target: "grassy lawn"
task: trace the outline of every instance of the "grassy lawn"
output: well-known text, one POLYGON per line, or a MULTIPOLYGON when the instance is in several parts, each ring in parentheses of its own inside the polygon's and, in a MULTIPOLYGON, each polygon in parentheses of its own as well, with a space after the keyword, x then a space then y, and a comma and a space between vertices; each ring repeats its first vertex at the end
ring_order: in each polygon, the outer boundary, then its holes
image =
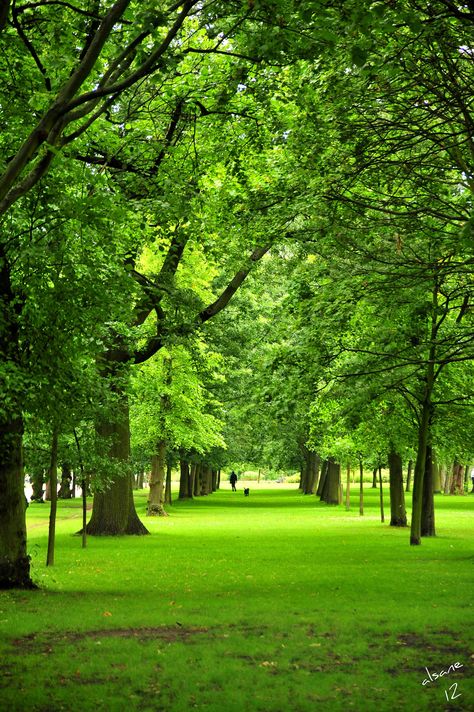
MULTIPOLYGON (((436 498, 438 537, 411 549, 408 530, 396 530, 378 521, 378 490, 366 489, 366 515, 360 518, 355 498, 351 511, 329 507, 284 485, 270 489, 253 484, 249 498, 226 489, 193 502, 174 502, 169 518, 146 520, 151 537, 91 538, 85 551, 74 533, 80 527, 80 502, 60 503, 55 567, 45 569, 48 505, 32 504, 28 510, 29 542, 34 577, 42 588, 34 592, 0 592, 0 710, 38 712, 148 710, 180 712, 197 709, 224 712, 252 710, 267 712, 330 710, 473 710, 474 536, 474 496, 436 498), (438 673, 458 661, 462 667, 423 686, 428 671, 438 673)), ((138 511, 144 516, 146 493, 137 494, 138 511)))

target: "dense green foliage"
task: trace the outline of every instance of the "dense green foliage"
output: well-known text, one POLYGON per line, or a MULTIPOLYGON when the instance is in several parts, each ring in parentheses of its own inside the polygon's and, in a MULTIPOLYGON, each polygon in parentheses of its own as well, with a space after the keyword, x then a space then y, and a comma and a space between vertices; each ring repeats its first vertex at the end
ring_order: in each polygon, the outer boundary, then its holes
POLYGON ((346 466, 384 464, 390 452, 415 461, 411 544, 436 531, 425 519, 432 504, 431 458, 453 476, 445 491, 464 489, 459 469, 471 462, 474 337, 473 220, 473 7, 451 2, 334 2, 286 0, 182 0, 157 10, 156 3, 126 0, 67 3, 46 0, 22 5, 5 1, 0 12, 0 455, 0 487, 5 494, 0 510, 0 586, 29 586, 22 491, 23 451, 28 469, 46 470, 59 437, 59 455, 86 476, 96 494, 91 533, 145 533, 134 511, 131 488, 130 438, 137 470, 166 450, 168 465, 181 459, 215 469, 225 462, 270 471, 302 470, 302 491, 314 491, 303 480, 321 459, 346 466))

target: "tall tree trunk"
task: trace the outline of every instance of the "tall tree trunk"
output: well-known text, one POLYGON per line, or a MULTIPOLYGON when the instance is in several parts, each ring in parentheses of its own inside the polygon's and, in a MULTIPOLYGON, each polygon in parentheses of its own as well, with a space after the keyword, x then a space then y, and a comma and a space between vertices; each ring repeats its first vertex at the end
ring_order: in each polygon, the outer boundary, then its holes
POLYGON ((421 524, 421 536, 436 536, 435 527, 434 497, 433 495, 433 472, 432 449, 430 444, 428 444, 426 450, 425 469, 423 485, 422 511, 421 524))
POLYGON ((403 484, 402 463, 400 455, 392 449, 389 454, 388 458, 389 464, 390 498, 391 517, 390 526, 404 527, 407 526, 407 521, 405 505, 403 484))
POLYGON ((214 492, 217 490, 217 486, 218 474, 217 470, 213 469, 212 470, 212 492, 214 492))
POLYGON ((350 496, 351 474, 351 467, 349 462, 346 467, 346 499, 345 506, 347 511, 350 510, 350 496))
POLYGON ((384 504, 383 487, 381 469, 382 471, 381 465, 380 463, 378 467, 379 483, 380 508, 381 522, 383 523, 385 519, 384 514, 384 504))
POLYGON ((111 443, 109 453, 110 459, 123 467, 124 474, 116 478, 106 490, 94 494, 92 515, 87 527, 87 533, 91 535, 144 535, 149 533, 140 520, 136 512, 133 499, 132 476, 130 468, 130 437, 128 401, 122 393, 121 401, 116 405, 114 422, 101 423, 98 427, 98 434, 111 439, 111 443))
POLYGON ((322 464, 321 469, 321 475, 316 493, 316 497, 317 496, 321 497, 324 489, 328 471, 329 461, 325 460, 322 464))
POLYGON ((434 449, 431 454, 432 464, 432 485, 433 493, 437 494, 441 493, 441 480, 440 467, 437 460, 434 449))
POLYGON ((329 504, 340 504, 340 486, 341 482, 340 477, 340 465, 335 462, 333 458, 329 458, 326 477, 321 496, 321 500, 329 504))
POLYGON ((201 484, 200 495, 205 496, 209 495, 212 491, 212 473, 211 468, 207 465, 202 465, 201 470, 201 484))
POLYGON ((450 494, 455 495, 464 494, 463 475, 463 466, 459 463, 456 460, 453 465, 452 472, 452 476, 450 486, 450 494))
POLYGON ((194 467, 193 490, 193 494, 196 498, 196 496, 200 496, 202 484, 201 485, 202 470, 202 466, 200 463, 196 463, 194 467))
POLYGON ((360 475, 359 492, 359 513, 361 517, 364 513, 364 500, 363 477, 363 464, 362 457, 359 457, 359 471, 360 475))
POLYGON ((58 440, 58 428, 55 426, 53 430, 51 450, 51 459, 49 471, 49 480, 51 484, 51 499, 49 523, 47 553, 46 566, 52 566, 54 563, 55 537, 56 518, 58 493, 57 488, 57 462, 58 440))
POLYGON ((184 454, 181 454, 180 461, 180 476, 179 499, 193 498, 193 489, 191 481, 191 469, 188 461, 184 460, 184 454))
POLYGON ((446 468, 443 491, 445 495, 449 494, 450 492, 452 479, 453 477, 453 472, 454 464, 450 466, 447 466, 446 468))
POLYGON ((412 503, 412 515, 410 539, 410 545, 421 545, 421 523, 422 515, 423 485, 429 430, 432 414, 432 409, 430 401, 431 391, 430 392, 430 397, 423 400, 421 416, 418 428, 418 441, 417 456, 415 464, 412 503))
POLYGON ((320 459, 316 453, 303 446, 303 454, 304 458, 303 475, 301 479, 301 489, 303 493, 312 495, 316 494, 318 486, 320 459))
POLYGON ((436 276, 432 294, 432 307, 430 319, 431 323, 430 332, 430 345, 424 381, 422 404, 418 427, 417 455, 415 464, 412 501, 412 514, 410 536, 410 545, 421 545, 421 529, 423 494, 423 484, 425 469, 427 447, 430 443, 429 439, 433 416, 432 394, 435 382, 436 341, 439 326, 437 321, 438 317, 438 279, 436 276))
POLYGON ((31 501, 38 502, 44 502, 43 495, 44 497, 44 491, 43 487, 44 483, 44 471, 42 467, 32 469, 30 476, 30 480, 32 487, 32 492, 31 501))
MULTIPOLYGON (((24 479, 22 453, 23 421, 20 394, 11 391, 0 373, 0 394, 7 397, 8 409, 4 404, 0 411, 0 589, 19 588, 34 588, 30 576, 30 566, 26 545, 26 536, 24 479)), ((11 287, 9 266, 6 254, 0 246, 0 353, 2 361, 7 365, 8 373, 13 372, 11 368, 19 363, 19 337, 17 321, 18 304, 11 287)))
MULTIPOLYGON (((220 467, 217 472, 217 489, 218 491, 220 489, 221 473, 220 467)), ((260 473, 260 470, 259 471, 260 473)))
POLYGON ((168 462, 166 470, 165 494, 165 504, 172 505, 172 495, 171 490, 172 482, 171 477, 172 479, 172 466, 168 462))
POLYGON ((372 489, 377 488, 377 478, 378 470, 376 466, 374 469, 373 467, 373 474, 372 485, 372 489))
POLYGON ((406 486, 405 492, 410 492, 411 484, 411 479, 413 466, 413 462, 411 458, 408 463, 408 465, 406 486))
POLYGON ((24 484, 22 457, 22 441, 23 425, 21 416, 8 420, 4 419, 0 420, 0 590, 12 588, 34 588, 30 575, 30 565, 26 547, 25 501, 24 492, 24 484))
POLYGON ((164 507, 164 488, 166 472, 166 441, 162 439, 157 444, 156 454, 152 456, 149 498, 147 512, 147 516, 167 516, 164 507))
POLYGON ((82 548, 86 548, 87 544, 87 494, 88 484, 82 456, 82 451, 79 438, 76 429, 74 428, 73 432, 76 444, 81 475, 81 492, 82 514, 82 548))
POLYGON ((71 498, 71 487, 72 475, 70 466, 68 462, 63 462, 61 466, 61 477, 60 488, 58 494, 58 498, 63 499, 67 499, 71 498))

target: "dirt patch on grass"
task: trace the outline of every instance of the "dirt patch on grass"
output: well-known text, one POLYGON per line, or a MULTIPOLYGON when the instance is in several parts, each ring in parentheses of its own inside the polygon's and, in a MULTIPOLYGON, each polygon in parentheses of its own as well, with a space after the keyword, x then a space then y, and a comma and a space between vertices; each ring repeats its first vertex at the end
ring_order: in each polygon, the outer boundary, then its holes
POLYGON ((428 636, 413 632, 408 632, 397 636, 397 645, 438 654, 454 656, 464 655, 467 660, 471 656, 471 652, 462 642, 457 640, 455 635, 448 630, 430 631, 428 636))
POLYGON ((115 628, 85 631, 70 631, 58 633, 42 634, 33 633, 10 641, 17 654, 41 652, 48 654, 53 652, 53 646, 83 641, 101 640, 113 638, 132 639, 140 641, 153 640, 158 640, 170 643, 188 641, 191 637, 208 633, 209 629, 204 627, 186 627, 178 624, 172 626, 127 628, 115 628))

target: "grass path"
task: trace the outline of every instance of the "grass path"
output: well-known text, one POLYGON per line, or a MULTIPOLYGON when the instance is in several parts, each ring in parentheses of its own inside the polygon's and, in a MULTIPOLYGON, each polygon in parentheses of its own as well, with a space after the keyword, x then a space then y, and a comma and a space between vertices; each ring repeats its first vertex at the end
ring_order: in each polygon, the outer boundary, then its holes
MULTIPOLYGON (((151 537, 93 538, 85 551, 75 533, 80 502, 61 502, 55 567, 45 569, 47 505, 32 504, 28 511, 34 576, 43 588, 35 592, 0 593, 0 711, 71 712, 134 710, 180 712, 197 709, 211 712, 347 710, 376 711, 473 710, 474 534, 474 496, 436 498, 438 536, 413 549, 408 546, 408 532, 379 524, 376 491, 366 491, 366 516, 360 518, 355 503, 351 511, 326 506, 285 487, 264 490, 264 482, 247 497, 226 490, 193 502, 175 502, 168 518, 147 520, 151 537), (446 675, 423 686, 428 671, 438 673, 456 662, 460 665, 446 675)), ((137 507, 144 517, 145 493, 137 494, 137 507)))

